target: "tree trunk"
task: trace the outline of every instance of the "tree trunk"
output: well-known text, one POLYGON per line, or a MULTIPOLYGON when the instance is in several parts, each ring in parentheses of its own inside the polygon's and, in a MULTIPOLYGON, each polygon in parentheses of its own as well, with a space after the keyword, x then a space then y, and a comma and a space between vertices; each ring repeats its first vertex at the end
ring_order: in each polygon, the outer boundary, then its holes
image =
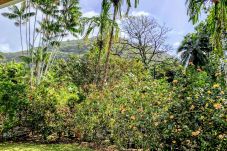
POLYGON ((23 43, 22 30, 22 21, 21 18, 19 23, 20 33, 20 38, 22 51, 22 56, 24 53, 23 52, 24 48, 23 47, 23 43))
POLYGON ((113 21, 111 29, 109 44, 107 52, 105 65, 104 68, 104 75, 102 85, 103 87, 104 85, 107 81, 109 70, 110 57, 110 53, 112 48, 113 41, 114 31, 114 23, 116 20, 117 13, 117 9, 116 7, 114 8, 113 21))
POLYGON ((101 58, 101 54, 103 50, 103 39, 101 35, 101 38, 96 39, 98 40, 98 50, 99 48, 98 52, 98 56, 95 67, 95 75, 94 84, 98 85, 99 83, 100 78, 100 74, 101 70, 100 71, 101 58))

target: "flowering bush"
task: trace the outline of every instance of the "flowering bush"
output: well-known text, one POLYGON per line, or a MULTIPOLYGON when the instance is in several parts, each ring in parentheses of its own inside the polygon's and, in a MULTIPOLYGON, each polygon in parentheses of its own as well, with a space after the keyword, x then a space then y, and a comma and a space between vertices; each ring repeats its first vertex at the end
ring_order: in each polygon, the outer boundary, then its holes
POLYGON ((159 115, 164 112, 167 107, 171 104, 171 98, 172 94, 169 93, 170 87, 169 83, 164 80, 152 80, 153 78, 147 75, 140 76, 136 76, 132 73, 123 78, 118 83, 113 86, 108 86, 102 92, 94 90, 88 97, 85 102, 81 103, 77 108, 76 119, 77 127, 80 131, 81 135, 81 139, 88 141, 93 141, 104 142, 108 140, 107 142, 117 144, 121 148, 154 148, 158 143, 159 136, 155 128, 157 123, 155 122, 159 115))
POLYGON ((174 94, 174 102, 163 117, 160 118, 160 123, 162 123, 158 128, 161 135, 161 148, 169 150, 167 149, 175 148, 181 150, 225 150, 227 147, 227 101, 226 88, 217 83, 211 83, 209 78, 204 71, 196 70, 190 67, 183 77, 179 77, 175 80, 173 88, 174 94))
POLYGON ((216 150, 224 150, 226 147, 227 134, 226 127, 227 122, 226 97, 226 89, 218 83, 212 83, 208 74, 201 69, 189 68, 186 72, 177 70, 175 79, 169 84, 166 79, 155 80, 147 74, 135 76, 132 72, 126 75, 114 85, 108 86, 102 91, 94 89, 84 102, 76 107, 75 123, 81 140, 92 141, 96 141, 99 143, 107 142, 110 144, 117 144, 120 149, 129 148, 137 148, 163 150, 179 149, 180 150, 209 150, 214 148, 216 150))

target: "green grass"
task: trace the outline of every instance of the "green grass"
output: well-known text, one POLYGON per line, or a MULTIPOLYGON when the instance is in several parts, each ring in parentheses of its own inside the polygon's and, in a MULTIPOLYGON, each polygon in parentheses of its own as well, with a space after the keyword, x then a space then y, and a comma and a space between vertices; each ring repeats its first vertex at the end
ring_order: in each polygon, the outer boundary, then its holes
POLYGON ((37 144, 21 143, 11 143, 13 144, 7 143, 2 143, 4 144, 0 144, 0 151, 91 151, 91 149, 86 149, 82 147, 81 147, 77 144, 37 144))

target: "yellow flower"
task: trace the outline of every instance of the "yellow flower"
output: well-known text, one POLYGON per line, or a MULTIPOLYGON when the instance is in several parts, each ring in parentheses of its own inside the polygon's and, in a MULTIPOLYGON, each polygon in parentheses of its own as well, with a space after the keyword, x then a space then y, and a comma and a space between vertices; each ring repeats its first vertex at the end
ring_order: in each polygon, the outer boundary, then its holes
POLYGON ((142 112, 144 111, 143 108, 139 108, 137 111, 141 113, 142 112))
POLYGON ((220 94, 223 95, 225 94, 224 91, 221 91, 220 94))
POLYGON ((195 108, 195 106, 193 104, 190 108, 190 110, 194 110, 195 108))
POLYGON ((214 83, 213 88, 219 88, 221 86, 219 84, 215 84, 214 83))
POLYGON ((179 128, 178 130, 177 128, 177 132, 181 132, 183 130, 179 128))
POLYGON ((221 73, 219 72, 217 73, 215 73, 216 78, 217 77, 221 75, 221 73))
POLYGON ((158 122, 155 122, 155 123, 156 128, 159 124, 158 122))
POLYGON ((178 83, 178 80, 173 80, 173 83, 176 84, 178 83))
POLYGON ((171 114, 170 119, 173 119, 175 117, 172 115, 171 114))
POLYGON ((131 116, 131 119, 134 120, 137 118, 135 116, 131 116))
POLYGON ((193 131, 191 135, 194 136, 198 136, 200 133, 200 129, 194 132, 193 131))
POLYGON ((219 103, 216 103, 213 105, 215 109, 221 109, 222 107, 223 106, 219 103))
POLYGON ((200 119, 202 120, 206 117, 203 116, 201 116, 200 119))
POLYGON ((209 94, 212 94, 212 92, 210 91, 206 92, 209 94))
POLYGON ((222 97, 220 96, 216 96, 217 99, 220 99, 222 97))
POLYGON ((174 140, 171 142, 174 144, 176 144, 176 141, 174 140))
POLYGON ((224 139, 224 135, 221 134, 217 137, 220 139, 224 139))
POLYGON ((192 142, 190 140, 186 140, 186 143, 189 144, 192 142))
POLYGON ((126 108, 123 106, 121 106, 120 110, 122 114, 125 112, 126 112, 126 108))

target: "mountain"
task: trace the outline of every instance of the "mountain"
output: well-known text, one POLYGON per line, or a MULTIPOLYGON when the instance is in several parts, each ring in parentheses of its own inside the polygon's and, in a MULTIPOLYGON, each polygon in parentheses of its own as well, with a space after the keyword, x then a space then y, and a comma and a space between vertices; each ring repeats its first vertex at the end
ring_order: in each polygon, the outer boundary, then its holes
MULTIPOLYGON (((67 40, 69 41, 64 41, 61 43, 59 51, 55 54, 57 54, 57 57, 64 57, 62 58, 66 57, 71 54, 76 54, 80 55, 84 54, 88 51, 90 46, 89 44, 85 44, 84 40, 67 40)), ((1 53, 4 57, 6 61, 10 61, 14 60, 18 61, 20 60, 19 57, 22 56, 22 52, 8 52, 6 53, 1 53)))
MULTIPOLYGON (((61 42, 60 48, 58 52, 57 50, 55 57, 58 58, 66 58, 70 55, 73 54, 82 55, 86 53, 90 48, 92 43, 93 43, 95 39, 94 37, 90 39, 89 39, 87 43, 83 40, 70 40, 61 42)), ((7 53, 0 53, 4 58, 4 62, 13 61, 13 60, 18 61, 20 61, 20 56, 22 56, 22 52, 9 52, 7 53)), ((121 47, 123 47, 119 45, 117 46, 117 44, 113 51, 114 53, 125 57, 127 58, 131 58, 133 56, 131 56, 126 52, 121 52, 122 48, 121 47)), ((158 56, 155 56, 154 59, 155 60, 161 61, 166 59, 169 58, 175 58, 175 57, 167 53, 163 53, 158 56)))

